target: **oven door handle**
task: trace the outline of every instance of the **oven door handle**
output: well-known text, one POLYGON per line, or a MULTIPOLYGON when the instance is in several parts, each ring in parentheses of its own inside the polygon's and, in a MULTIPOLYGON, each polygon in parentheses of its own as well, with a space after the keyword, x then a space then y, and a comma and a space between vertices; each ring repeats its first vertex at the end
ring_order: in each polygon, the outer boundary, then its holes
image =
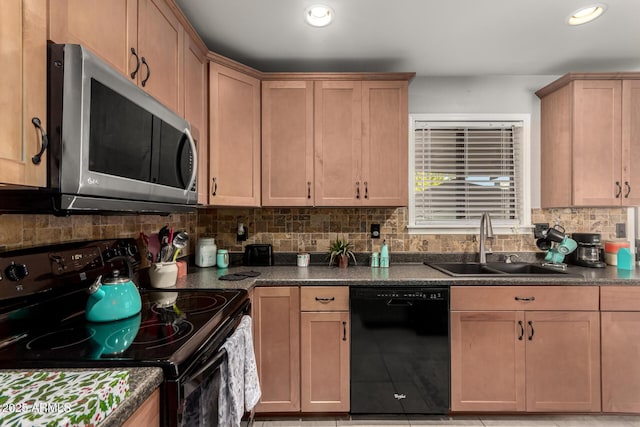
POLYGON ((216 369, 222 364, 225 357, 227 353, 225 349, 221 349, 214 355, 212 359, 207 362, 206 365, 194 373, 189 375, 190 381, 194 381, 200 384, 204 381, 199 378, 208 378, 209 374, 216 369))

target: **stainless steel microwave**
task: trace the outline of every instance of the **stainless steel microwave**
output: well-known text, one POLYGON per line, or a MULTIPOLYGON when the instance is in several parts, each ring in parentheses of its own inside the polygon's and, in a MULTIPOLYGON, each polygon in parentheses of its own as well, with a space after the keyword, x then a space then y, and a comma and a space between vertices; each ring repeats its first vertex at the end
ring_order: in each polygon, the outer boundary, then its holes
POLYGON ((47 157, 47 188, 32 194, 32 202, 20 202, 26 205, 33 204, 36 212, 41 205, 51 205, 54 211, 64 214, 75 213, 116 212, 165 213, 192 210, 197 202, 196 180, 197 170, 197 153, 188 122, 167 108, 81 45, 65 44, 50 44, 48 48, 47 105, 47 131, 49 142, 47 157))

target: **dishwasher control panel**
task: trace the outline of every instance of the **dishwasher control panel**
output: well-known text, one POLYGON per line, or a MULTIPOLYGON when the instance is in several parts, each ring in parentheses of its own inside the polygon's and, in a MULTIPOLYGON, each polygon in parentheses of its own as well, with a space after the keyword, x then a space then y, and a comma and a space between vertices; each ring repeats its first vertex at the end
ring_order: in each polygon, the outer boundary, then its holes
POLYGON ((395 289, 391 287, 386 288, 352 288, 351 293, 351 298, 384 299, 400 299, 440 301, 444 300, 448 300, 448 289, 438 288, 431 289, 427 288, 411 288, 395 289))

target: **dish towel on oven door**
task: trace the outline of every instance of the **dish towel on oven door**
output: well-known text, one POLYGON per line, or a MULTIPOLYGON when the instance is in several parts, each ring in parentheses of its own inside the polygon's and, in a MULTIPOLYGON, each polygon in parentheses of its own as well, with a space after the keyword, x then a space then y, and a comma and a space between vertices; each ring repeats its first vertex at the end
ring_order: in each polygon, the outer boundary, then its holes
POLYGON ((245 410, 250 411, 258 402, 261 395, 253 346, 251 316, 244 315, 236 331, 225 341, 222 347, 227 353, 226 361, 221 365, 221 378, 218 413, 218 420, 219 426, 230 427, 240 426, 240 422, 245 410))

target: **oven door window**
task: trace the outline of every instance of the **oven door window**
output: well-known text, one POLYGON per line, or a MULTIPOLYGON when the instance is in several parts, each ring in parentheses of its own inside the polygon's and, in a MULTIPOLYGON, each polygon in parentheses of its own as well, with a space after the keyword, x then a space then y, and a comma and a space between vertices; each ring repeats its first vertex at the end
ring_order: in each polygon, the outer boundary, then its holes
POLYGON ((89 170, 110 175, 148 182, 151 180, 153 115, 129 100, 94 79, 91 79, 91 102, 89 164, 89 170))
POLYGON ((221 378, 220 367, 223 362, 226 358, 226 352, 220 351, 208 365, 197 373, 187 379, 182 386, 183 395, 182 410, 178 420, 181 427, 218 426, 218 398, 221 378))

